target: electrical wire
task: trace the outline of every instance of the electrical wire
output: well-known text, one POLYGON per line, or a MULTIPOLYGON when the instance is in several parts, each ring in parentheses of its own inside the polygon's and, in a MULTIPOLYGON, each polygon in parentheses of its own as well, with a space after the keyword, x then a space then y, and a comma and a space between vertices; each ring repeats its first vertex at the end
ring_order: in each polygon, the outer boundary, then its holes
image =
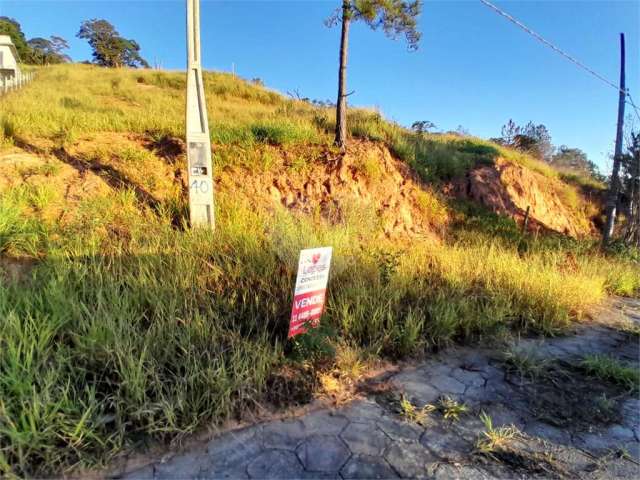
POLYGON ((635 104, 632 99, 628 89, 624 90, 615 84, 561 49, 534 31, 518 20, 489 1, 487 0, 480 0, 482 3, 526 32, 542 43, 561 55, 576 65, 613 88, 622 93, 629 98, 629 102, 625 102, 633 108, 636 115, 640 120, 640 114, 635 104))

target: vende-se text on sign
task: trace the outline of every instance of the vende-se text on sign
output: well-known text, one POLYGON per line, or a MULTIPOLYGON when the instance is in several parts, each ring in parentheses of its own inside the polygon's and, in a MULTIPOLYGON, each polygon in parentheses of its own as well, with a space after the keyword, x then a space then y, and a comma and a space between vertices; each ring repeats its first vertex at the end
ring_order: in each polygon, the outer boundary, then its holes
POLYGON ((302 250, 300 254, 288 337, 290 338, 307 331, 308 326, 316 328, 323 312, 332 253, 332 246, 302 250))

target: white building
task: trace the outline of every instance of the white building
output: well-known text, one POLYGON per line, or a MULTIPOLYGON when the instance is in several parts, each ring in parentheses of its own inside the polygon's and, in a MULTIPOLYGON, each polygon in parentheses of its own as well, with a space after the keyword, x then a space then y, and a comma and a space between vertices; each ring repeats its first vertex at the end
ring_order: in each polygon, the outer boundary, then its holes
POLYGON ((30 75, 23 75, 18 65, 19 57, 16 49, 9 36, 5 35, 0 35, 0 93, 5 92, 10 89, 22 86, 26 81, 30 79, 30 75))

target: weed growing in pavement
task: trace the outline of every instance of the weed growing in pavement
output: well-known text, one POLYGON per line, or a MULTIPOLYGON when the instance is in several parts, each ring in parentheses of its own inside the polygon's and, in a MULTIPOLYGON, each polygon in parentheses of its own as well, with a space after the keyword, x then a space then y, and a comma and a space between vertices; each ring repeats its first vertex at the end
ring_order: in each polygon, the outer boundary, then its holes
POLYGON ((492 418, 484 412, 480 412, 480 420, 484 423, 485 430, 479 434, 476 444, 476 449, 480 452, 486 454, 490 454, 504 447, 519 434, 519 430, 514 425, 495 428, 493 425, 492 418))
POLYGON ((622 386, 631 391, 638 391, 640 388, 640 372, 638 369, 628 365, 613 357, 605 355, 589 355, 582 361, 581 366, 586 370, 588 374, 592 375, 600 379, 612 382, 622 386))
POLYGON ((436 406, 429 404, 425 404, 422 408, 417 407, 407 398, 402 394, 399 402, 400 410, 400 414, 409 422, 425 426, 429 415, 436 410, 436 406))
POLYGON ((502 359, 507 369, 514 372, 520 377, 522 383, 525 379, 533 381, 538 379, 544 375, 549 363, 549 359, 544 359, 538 356, 533 349, 522 349, 513 347, 502 353, 502 359))
POLYGON ((437 408, 442 414, 445 420, 449 420, 452 422, 458 421, 461 415, 467 413, 469 409, 467 405, 463 403, 461 403, 450 397, 445 395, 446 396, 441 396, 438 400, 437 408))

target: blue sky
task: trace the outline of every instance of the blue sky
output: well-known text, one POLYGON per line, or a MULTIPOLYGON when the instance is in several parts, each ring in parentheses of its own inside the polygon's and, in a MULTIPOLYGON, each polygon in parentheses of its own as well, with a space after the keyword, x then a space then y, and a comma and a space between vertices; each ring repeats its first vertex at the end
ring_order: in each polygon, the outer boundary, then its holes
MULTIPOLYGON (((509 117, 522 124, 530 120, 548 125, 553 142, 581 148, 606 171, 613 146, 617 104, 617 91, 573 65, 480 3, 476 1, 426 1, 419 24, 423 35, 419 51, 409 53, 403 40, 388 40, 381 31, 374 32, 357 23, 352 29, 349 57, 348 91, 356 90, 349 100, 356 105, 378 107, 388 117, 408 126, 415 120, 431 120, 442 130, 455 129, 459 124, 478 137, 497 136, 509 117)), ((327 29, 323 23, 340 1, 202 1, 203 62, 206 69, 231 70, 233 63, 237 73, 246 78, 261 77, 267 85, 282 92, 298 90, 301 95, 317 99, 336 99, 339 28, 327 29)), ((88 44, 74 37, 83 19, 104 18, 113 23, 122 35, 140 42, 143 55, 151 63, 160 62, 165 69, 185 68, 184 2, 167 0, 123 1, 0 0, 0 14, 18 19, 28 37, 59 35, 70 41, 73 60, 90 59, 88 44)), ((625 32, 627 48, 627 83, 638 105, 640 101, 640 1, 589 1, 495 2, 502 8, 616 84, 619 73, 618 33, 625 32)))

